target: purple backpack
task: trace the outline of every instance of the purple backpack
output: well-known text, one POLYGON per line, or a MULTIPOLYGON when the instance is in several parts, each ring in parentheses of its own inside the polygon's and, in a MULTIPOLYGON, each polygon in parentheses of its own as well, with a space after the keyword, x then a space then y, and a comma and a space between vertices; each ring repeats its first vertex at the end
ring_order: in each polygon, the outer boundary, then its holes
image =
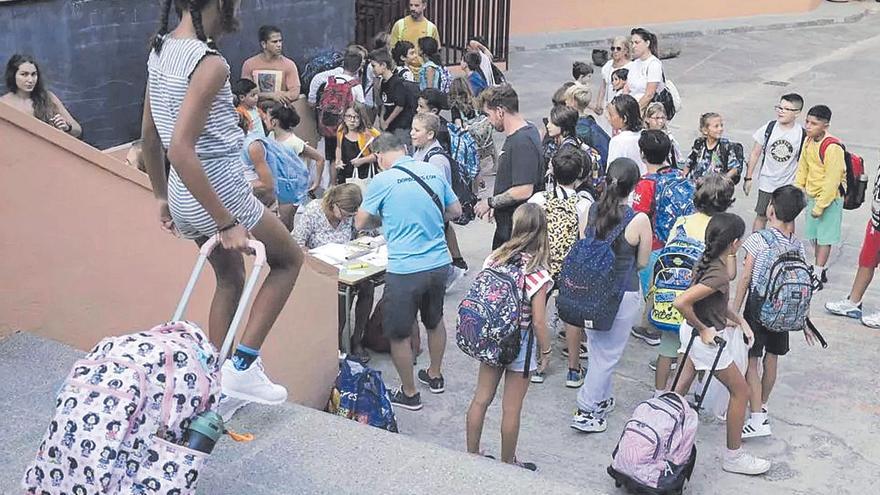
POLYGON ((466 354, 489 365, 499 367, 506 366, 515 360, 521 348, 521 323, 525 281, 525 277, 520 263, 491 265, 479 272, 466 296, 461 302, 458 309, 456 341, 460 349, 466 354))
POLYGON ((681 493, 686 481, 690 479, 696 459, 696 449, 694 444, 698 423, 697 414, 680 395, 670 392, 640 403, 636 408, 631 419, 624 426, 624 430, 612 455, 613 460, 607 471, 615 480, 618 487, 622 486, 635 493, 670 494, 681 493))

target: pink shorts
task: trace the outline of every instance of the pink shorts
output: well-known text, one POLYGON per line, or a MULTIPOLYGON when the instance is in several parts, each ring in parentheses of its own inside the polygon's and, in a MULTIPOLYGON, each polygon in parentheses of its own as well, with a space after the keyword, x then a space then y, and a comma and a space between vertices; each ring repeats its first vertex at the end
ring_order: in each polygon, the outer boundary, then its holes
POLYGON ((876 230, 869 219, 866 229, 865 237, 859 258, 859 266, 865 268, 876 268, 880 263, 880 231, 876 230))

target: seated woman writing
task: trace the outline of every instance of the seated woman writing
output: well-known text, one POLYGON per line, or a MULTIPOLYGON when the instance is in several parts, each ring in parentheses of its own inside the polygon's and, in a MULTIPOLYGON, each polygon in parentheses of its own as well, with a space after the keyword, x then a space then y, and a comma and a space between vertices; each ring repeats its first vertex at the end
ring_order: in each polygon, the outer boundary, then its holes
MULTIPOLYGON (((293 233, 294 239, 304 249, 309 250, 331 243, 345 244, 355 238, 354 217, 362 201, 362 195, 359 186, 352 184, 343 184, 332 187, 326 191, 322 199, 309 202, 303 209, 302 213, 295 223, 293 233)), ((356 286, 357 298, 353 331, 351 337, 351 350, 350 357, 364 363, 370 359, 369 355, 362 345, 363 336, 373 307, 374 289, 372 281, 367 280, 356 286)), ((339 310, 340 346, 342 337, 341 332, 346 318, 344 302, 340 301, 339 310)))

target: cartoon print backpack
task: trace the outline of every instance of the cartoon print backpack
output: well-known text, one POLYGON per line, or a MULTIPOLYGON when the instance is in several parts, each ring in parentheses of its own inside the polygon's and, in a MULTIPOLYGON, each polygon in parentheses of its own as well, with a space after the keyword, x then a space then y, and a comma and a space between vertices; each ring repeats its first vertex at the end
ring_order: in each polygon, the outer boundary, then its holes
POLYGON ((693 471, 697 452, 694 443, 698 425, 698 414, 680 395, 670 392, 640 403, 636 408, 630 420, 625 423, 623 431, 612 455, 613 459, 607 471, 615 480, 616 486, 623 486, 632 493, 669 494, 680 494, 693 471))
POLYGON ((352 92, 353 88, 360 85, 360 79, 354 78, 347 81, 335 76, 329 78, 324 88, 317 106, 318 126, 321 135, 325 137, 335 137, 339 129, 343 122, 343 115, 345 111, 352 103, 354 98, 352 92))
POLYGON ((621 221, 603 240, 597 237, 595 227, 591 225, 587 227, 584 238, 577 241, 565 259, 559 277, 559 293, 557 297, 557 308, 560 319, 567 323, 593 330, 607 331, 611 329, 625 291, 625 277, 616 273, 615 268, 616 256, 613 249, 613 243, 623 232, 635 215, 634 211, 628 207, 621 221))
POLYGON ((200 328, 187 322, 172 322, 144 332, 102 339, 86 357, 76 362, 57 395, 55 413, 41 442, 35 460, 28 466, 22 486, 30 494, 70 495, 162 493, 195 494, 198 477, 208 455, 179 445, 192 417, 212 407, 219 396, 220 376, 217 352, 200 328))
POLYGON ((675 235, 661 250, 653 268, 653 305, 649 315, 649 321, 660 330, 678 332, 681 324, 684 319, 680 312, 673 306, 675 298, 689 288, 692 281, 694 268, 699 261, 705 248, 704 243, 687 235, 684 225, 680 225, 676 230, 675 235))
POLYGON ((828 136, 821 142, 819 151, 820 159, 823 163, 827 148, 833 144, 836 144, 842 148, 844 153, 845 167, 845 178, 846 188, 842 184, 839 188, 839 192, 843 200, 843 208, 849 210, 858 209, 864 202, 867 188, 868 176, 865 170, 863 158, 859 155, 849 152, 843 144, 835 137, 828 136))
POLYGON ((651 174, 650 178, 655 181, 654 208, 653 222, 655 234, 660 241, 665 243, 669 238, 670 232, 678 218, 693 214, 695 210, 693 201, 695 190, 694 182, 677 171, 673 171, 655 174, 651 174))
POLYGON ((246 137, 240 156, 241 161, 253 169, 254 166, 247 148, 255 141, 260 141, 264 146, 266 162, 275 180, 275 193, 279 204, 298 204, 303 201, 307 193, 310 181, 309 169, 300 157, 289 148, 270 138, 251 134, 246 137))
POLYGON ((460 166, 465 179, 470 182, 475 179, 480 170, 480 163, 477 144, 472 135, 466 131, 451 123, 447 123, 447 127, 449 136, 450 155, 457 161, 460 166))
POLYGON ((491 265, 479 272, 467 294, 458 306, 456 341, 459 348, 466 354, 489 365, 499 367, 505 366, 513 362, 519 353, 521 344, 521 319, 523 315, 523 303, 525 287, 525 276, 521 263, 491 265))
POLYGON ((565 258, 578 239, 579 225, 577 206, 579 198, 576 193, 569 196, 564 189, 562 198, 555 191, 545 191, 545 203, 544 208, 546 216, 550 251, 550 261, 549 271, 554 278, 558 276, 561 271, 565 258))
POLYGON ((812 270, 801 254, 799 242, 793 243, 783 242, 769 229, 758 231, 769 247, 759 254, 756 262, 769 267, 758 275, 753 284, 754 289, 749 296, 752 300, 751 308, 754 312, 757 319, 771 332, 801 331, 806 327, 814 285, 812 270))
POLYGON ((432 67, 435 72, 435 80, 430 86, 438 89, 445 94, 449 93, 451 78, 449 73, 446 67, 440 66, 428 59, 422 66, 419 71, 419 82, 420 90, 426 89, 429 85, 427 78, 427 68, 432 67))
POLYGON ((339 401, 335 411, 337 415, 392 432, 397 433, 398 428, 389 393, 382 379, 381 372, 366 367, 355 361, 347 359, 339 359, 339 371, 336 381, 336 389, 339 394, 339 401))

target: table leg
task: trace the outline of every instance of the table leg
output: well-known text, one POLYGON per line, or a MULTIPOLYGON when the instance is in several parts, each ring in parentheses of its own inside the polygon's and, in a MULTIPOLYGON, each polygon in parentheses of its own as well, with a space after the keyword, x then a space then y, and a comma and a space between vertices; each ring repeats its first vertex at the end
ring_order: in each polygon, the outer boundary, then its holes
POLYGON ((342 351, 347 354, 351 352, 351 345, 352 323, 351 319, 352 301, 352 293, 353 289, 350 285, 345 285, 344 299, 345 315, 342 336, 342 351))

